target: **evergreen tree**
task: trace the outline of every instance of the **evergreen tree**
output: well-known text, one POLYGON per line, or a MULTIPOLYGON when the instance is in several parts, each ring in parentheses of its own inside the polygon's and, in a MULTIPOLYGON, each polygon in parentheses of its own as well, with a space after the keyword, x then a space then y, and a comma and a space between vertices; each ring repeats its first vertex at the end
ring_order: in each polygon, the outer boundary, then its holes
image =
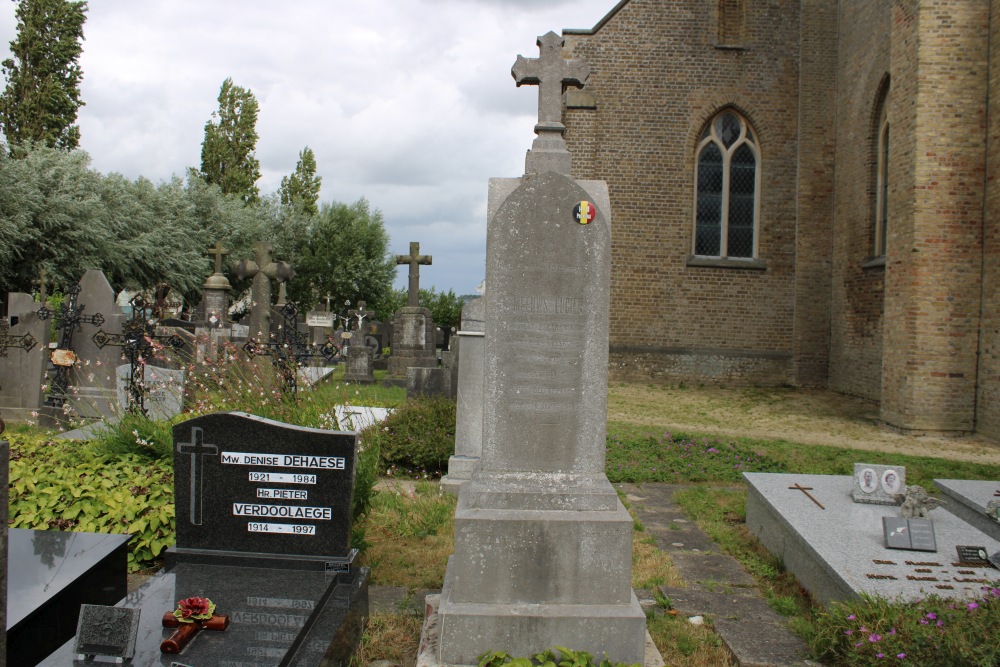
POLYGON ((10 146, 34 142, 57 148, 72 149, 78 147, 80 136, 79 127, 75 124, 78 110, 84 104, 80 98, 81 69, 78 63, 82 51, 83 27, 88 6, 85 1, 53 0, 20 0, 16 10, 17 38, 9 43, 13 57, 4 60, 1 65, 8 84, 0 99, 0 124, 10 146))
POLYGON ((299 158, 294 172, 290 175, 282 178, 280 189, 280 200, 282 205, 291 206, 308 216, 316 216, 319 211, 317 203, 322 179, 316 175, 317 168, 315 156, 312 150, 307 146, 299 154, 299 158))
POLYGON ((260 165, 254 154, 257 138, 256 125, 259 108, 258 102, 250 90, 235 85, 230 77, 222 83, 218 99, 219 109, 206 124, 201 157, 201 174, 208 183, 218 185, 224 194, 232 194, 240 197, 245 203, 258 202, 259 192, 256 182, 260 177, 260 165))

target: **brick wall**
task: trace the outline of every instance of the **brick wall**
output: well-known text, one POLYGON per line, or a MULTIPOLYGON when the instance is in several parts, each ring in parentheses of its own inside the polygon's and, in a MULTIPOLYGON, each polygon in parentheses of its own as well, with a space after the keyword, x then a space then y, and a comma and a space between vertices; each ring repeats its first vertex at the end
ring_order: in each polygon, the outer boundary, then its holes
POLYGON ((613 359, 634 356, 636 363, 611 364, 612 377, 651 377, 702 381, 791 382, 794 331, 798 130, 799 3, 791 0, 757 0, 746 4, 743 44, 719 49, 718 3, 701 0, 630 0, 590 35, 567 30, 565 56, 586 58, 593 72, 585 90, 596 102, 596 108, 569 108, 566 113, 567 142, 574 155, 574 176, 608 181, 613 209, 610 345, 613 359), (693 247, 694 149, 708 120, 728 105, 748 118, 760 143, 762 178, 759 229, 759 256, 766 270, 737 269, 687 265, 693 247), (766 372, 745 371, 759 366, 762 358, 768 359, 766 372))
MULTIPOLYGON (((888 34, 891 20, 891 2, 840 2, 837 86, 836 90, 836 125, 833 265, 831 295, 831 333, 829 385, 833 390, 877 400, 881 391, 884 268, 880 266, 862 267, 874 252, 875 198, 875 164, 880 103, 887 90, 890 59, 888 34)), ((892 86, 889 104, 896 91, 892 86)), ((896 181, 894 168, 891 183, 896 181)))
POLYGON ((998 177, 1000 173, 1000 0, 991 1, 989 90, 988 160, 984 234, 983 244, 984 248, 984 280, 978 381, 979 385, 977 416, 977 430, 996 438, 1000 438, 1000 181, 998 177))
POLYGON ((912 431, 969 431, 974 430, 982 266, 982 235, 985 165, 985 138, 989 3, 985 0, 900 0, 893 5, 891 32, 890 163, 889 227, 885 287, 885 319, 893 324, 883 331, 883 372, 881 416, 888 423, 912 431))

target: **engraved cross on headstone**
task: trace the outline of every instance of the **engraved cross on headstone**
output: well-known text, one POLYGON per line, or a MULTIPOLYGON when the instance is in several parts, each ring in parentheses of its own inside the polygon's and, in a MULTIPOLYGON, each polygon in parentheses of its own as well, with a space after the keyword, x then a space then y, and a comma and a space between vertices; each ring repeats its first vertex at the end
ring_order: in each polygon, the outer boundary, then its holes
POLYGON ((518 55, 511 73, 518 87, 525 85, 539 85, 538 121, 534 129, 537 135, 526 161, 526 173, 538 173, 549 170, 570 174, 571 159, 563 138, 565 127, 562 121, 562 93, 567 85, 581 87, 589 76, 590 68, 584 60, 565 60, 561 54, 564 39, 551 31, 536 39, 541 52, 539 58, 528 58, 518 55))
POLYGON ((37 342, 33 336, 29 333, 18 335, 11 335, 9 332, 9 326, 7 318, 0 318, 0 357, 7 357, 7 348, 20 348, 26 351, 30 351, 35 346, 37 342))
POLYGON ((204 443, 203 429, 199 427, 192 427, 191 442, 178 443, 177 451, 182 454, 190 453, 191 457, 190 468, 190 522, 194 525, 202 525, 203 515, 203 497, 204 475, 202 456, 219 454, 219 450, 216 445, 204 443))
POLYGON ((409 264, 408 306, 413 307, 419 306, 419 265, 432 265, 432 256, 424 256, 419 254, 419 242, 410 242, 410 255, 398 255, 396 258, 396 265, 409 264))

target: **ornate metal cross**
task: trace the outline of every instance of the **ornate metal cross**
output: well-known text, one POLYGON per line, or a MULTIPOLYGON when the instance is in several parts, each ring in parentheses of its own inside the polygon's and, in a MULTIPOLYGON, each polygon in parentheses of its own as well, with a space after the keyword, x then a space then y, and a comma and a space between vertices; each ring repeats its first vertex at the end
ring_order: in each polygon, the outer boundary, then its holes
POLYGON ((183 340, 175 334, 160 337, 155 334, 156 320, 153 315, 154 308, 146 300, 142 293, 138 293, 129 302, 132 307, 132 317, 122 323, 122 334, 111 334, 100 330, 91 337, 100 350, 109 345, 122 347, 124 354, 130 365, 130 372, 127 390, 128 403, 127 411, 146 415, 145 398, 148 393, 148 388, 145 383, 145 367, 155 354, 154 341, 162 341, 175 350, 183 346, 183 340))
POLYGON ((419 255, 419 242, 410 242, 410 255, 398 255, 396 258, 396 265, 409 264, 408 306, 413 307, 419 306, 419 265, 432 265, 432 256, 419 255))
POLYGON ((204 475, 202 457, 206 455, 215 455, 219 453, 218 446, 204 443, 203 429, 199 427, 192 427, 191 442, 178 443, 177 450, 180 454, 189 453, 191 457, 190 464, 190 522, 194 525, 203 525, 203 495, 204 475))
POLYGON ((310 345, 306 337, 298 329, 298 308, 291 302, 287 302, 279 311, 283 320, 277 335, 271 334, 267 343, 260 343, 254 338, 250 338, 243 348, 251 360, 256 356, 268 356, 281 374, 286 389, 294 397, 297 392, 297 369, 300 364, 312 358, 322 356, 327 362, 332 361, 337 352, 336 346, 329 342, 322 345, 310 345))
POLYGON ((0 319, 0 357, 7 357, 7 348, 20 348, 28 352, 38 343, 30 333, 19 335, 10 335, 7 317, 0 319))
POLYGON ((90 316, 83 316, 84 307, 77 302, 82 287, 77 283, 68 289, 59 311, 55 312, 43 306, 36 313, 40 320, 54 319, 60 333, 57 347, 50 356, 51 367, 55 371, 45 405, 51 407, 61 408, 65 402, 68 385, 68 372, 76 360, 73 352, 72 339, 75 331, 82 331, 82 323, 100 327, 105 321, 102 314, 96 313, 90 316))
POLYGON ((791 490, 797 490, 801 491, 821 509, 825 510, 825 507, 814 497, 808 492, 814 489, 811 487, 804 487, 797 483, 794 486, 788 487, 791 490))

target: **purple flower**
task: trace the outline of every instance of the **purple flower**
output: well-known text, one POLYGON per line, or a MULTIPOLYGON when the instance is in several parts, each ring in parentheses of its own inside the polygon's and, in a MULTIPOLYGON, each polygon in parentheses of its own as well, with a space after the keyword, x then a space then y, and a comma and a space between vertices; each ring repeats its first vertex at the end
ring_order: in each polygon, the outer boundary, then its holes
POLYGON ((895 656, 900 660, 905 659, 906 655, 905 653, 900 653, 895 656))
POLYGON ((849 630, 845 630, 844 633, 845 635, 849 635, 853 634, 853 630, 847 629, 849 630))
POLYGON ((974 610, 978 608, 979 606, 977 603, 973 602, 967 605, 968 610, 974 610))
POLYGON ((882 639, 881 635, 880 635, 873 633, 869 635, 869 641, 873 643, 878 641, 882 639))
POLYGON ((855 616, 856 615, 852 614, 847 617, 847 620, 855 620, 855 616))
POLYGON ((919 624, 928 625, 929 621, 925 619, 921 619, 919 624))
POLYGON ((880 659, 885 657, 883 653, 882 654, 881 652, 876 654, 876 657, 880 659))
POLYGON ((937 619, 937 615, 932 612, 931 613, 927 613, 926 616, 927 619, 933 620, 937 619))

